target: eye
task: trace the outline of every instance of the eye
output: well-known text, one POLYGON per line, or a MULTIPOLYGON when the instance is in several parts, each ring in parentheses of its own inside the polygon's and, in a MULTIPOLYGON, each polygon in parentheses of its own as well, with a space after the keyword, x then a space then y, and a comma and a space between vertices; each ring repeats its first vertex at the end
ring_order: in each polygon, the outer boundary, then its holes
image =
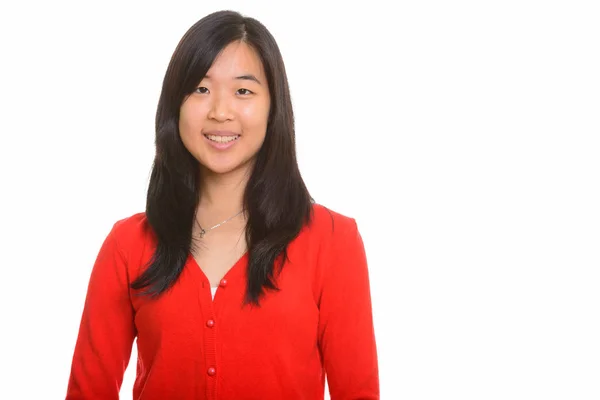
POLYGON ((238 93, 242 95, 246 95, 253 94, 253 92, 247 89, 243 88, 242 88, 238 90, 238 93), (240 93, 241 92, 243 93, 240 93))
POLYGON ((208 89, 205 87, 199 87, 195 89, 195 92, 198 93, 203 94, 208 93, 208 89))

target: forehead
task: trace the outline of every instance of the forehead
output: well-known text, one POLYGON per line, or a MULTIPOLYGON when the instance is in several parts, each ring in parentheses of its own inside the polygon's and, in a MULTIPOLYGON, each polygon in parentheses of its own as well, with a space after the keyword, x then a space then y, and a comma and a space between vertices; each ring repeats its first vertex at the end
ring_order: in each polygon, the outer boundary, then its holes
POLYGON ((238 76, 246 74, 252 74, 262 81, 266 81, 262 63, 258 55, 254 49, 245 43, 241 42, 234 42, 225 47, 223 51, 219 54, 208 71, 206 75, 209 75, 211 79, 217 80, 222 79, 231 79, 238 76))

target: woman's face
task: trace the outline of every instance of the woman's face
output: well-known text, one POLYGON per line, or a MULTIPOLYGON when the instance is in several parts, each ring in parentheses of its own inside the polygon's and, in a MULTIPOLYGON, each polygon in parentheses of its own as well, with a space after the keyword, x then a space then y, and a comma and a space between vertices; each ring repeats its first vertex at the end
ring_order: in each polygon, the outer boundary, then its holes
POLYGON ((215 60, 210 69, 192 94, 185 99, 180 109, 179 129, 181 138, 188 151, 200 162, 203 172, 222 174, 250 167, 265 138, 270 107, 270 97, 268 85, 262 64, 256 52, 244 42, 234 42, 227 46, 215 60))

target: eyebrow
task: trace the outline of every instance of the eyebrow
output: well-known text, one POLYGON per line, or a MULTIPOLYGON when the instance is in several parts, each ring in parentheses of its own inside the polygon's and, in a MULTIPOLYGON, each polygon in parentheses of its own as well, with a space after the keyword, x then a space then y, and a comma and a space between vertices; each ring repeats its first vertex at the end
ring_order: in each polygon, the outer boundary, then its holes
MULTIPOLYGON (((262 84, 259 79, 255 76, 251 74, 246 74, 244 75, 239 76, 232 78, 235 80, 248 80, 253 81, 259 84, 259 85, 263 85, 262 84)), ((204 79, 211 79, 209 75, 205 75, 204 79)))

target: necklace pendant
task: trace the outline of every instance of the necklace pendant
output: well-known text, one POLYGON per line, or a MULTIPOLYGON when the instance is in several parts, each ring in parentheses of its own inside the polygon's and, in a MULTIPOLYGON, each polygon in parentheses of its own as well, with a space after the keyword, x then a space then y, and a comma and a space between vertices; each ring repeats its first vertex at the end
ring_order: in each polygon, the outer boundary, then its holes
POLYGON ((206 232, 205 230, 201 228, 200 235, 199 233, 201 239, 202 238, 203 238, 206 232))

